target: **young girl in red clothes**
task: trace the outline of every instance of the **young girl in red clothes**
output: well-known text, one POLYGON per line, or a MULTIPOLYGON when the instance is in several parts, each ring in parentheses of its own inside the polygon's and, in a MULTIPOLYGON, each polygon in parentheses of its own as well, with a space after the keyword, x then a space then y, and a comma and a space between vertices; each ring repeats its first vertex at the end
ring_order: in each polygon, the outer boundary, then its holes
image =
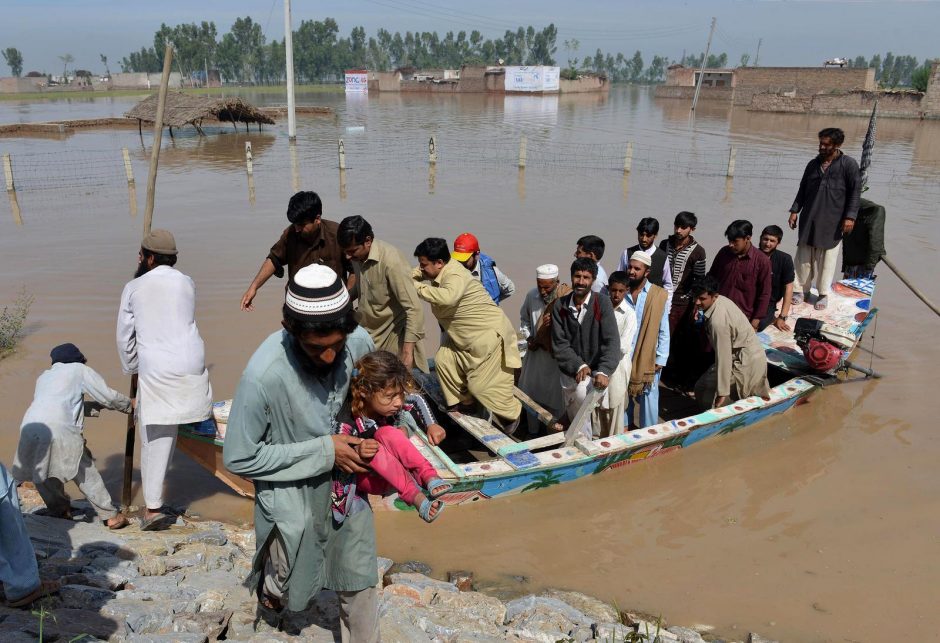
POLYGON ((434 521, 444 508, 443 501, 437 498, 450 490, 453 486, 439 478, 435 469, 420 453, 403 430, 426 430, 430 444, 438 445, 445 437, 444 429, 435 422, 426 402, 416 393, 417 387, 406 366, 393 354, 387 351, 377 351, 361 357, 351 378, 349 403, 337 422, 333 432, 363 438, 354 449, 372 470, 368 473, 350 474, 334 469, 332 497, 334 519, 338 522, 368 506, 367 494, 384 495, 391 490, 397 491, 403 501, 417 508, 421 518, 428 522, 434 521))

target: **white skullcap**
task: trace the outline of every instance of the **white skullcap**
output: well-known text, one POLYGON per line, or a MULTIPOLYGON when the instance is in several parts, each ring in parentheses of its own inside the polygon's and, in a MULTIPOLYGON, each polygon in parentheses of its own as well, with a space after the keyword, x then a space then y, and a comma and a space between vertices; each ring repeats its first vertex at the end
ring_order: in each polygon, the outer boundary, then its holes
POLYGON ((323 264, 313 264, 300 269, 289 281, 285 302, 291 316, 298 319, 332 321, 344 317, 351 307, 349 294, 341 280, 333 270, 323 264))
POLYGON ((537 269, 537 279, 554 279, 559 277, 559 269, 557 265, 551 264, 545 264, 539 266, 537 269))
POLYGON ((651 256, 647 253, 641 250, 636 250, 630 257, 630 261, 637 261, 647 266, 651 266, 652 262, 651 256))

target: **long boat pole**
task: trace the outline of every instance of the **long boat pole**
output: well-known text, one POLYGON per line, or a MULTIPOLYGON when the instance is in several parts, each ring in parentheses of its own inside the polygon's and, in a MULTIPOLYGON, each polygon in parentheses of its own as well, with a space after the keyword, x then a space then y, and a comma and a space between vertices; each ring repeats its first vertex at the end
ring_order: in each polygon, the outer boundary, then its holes
MULTIPOLYGON (((158 96, 158 104, 154 126, 154 135, 148 179, 146 204, 144 221, 143 236, 147 235, 151 232, 154 205, 156 180, 159 157, 162 141, 163 122, 166 98, 173 53, 172 45, 167 43, 165 51, 161 83, 158 96)), ((133 462, 135 442, 135 420, 136 412, 128 414, 125 447, 122 496, 122 505, 125 510, 131 505, 132 497, 132 484, 133 462)), ((137 397, 138 375, 134 374, 131 378, 129 397, 133 400, 137 397)))
POLYGON ((284 0, 285 45, 286 67, 287 102, 288 124, 288 133, 289 141, 296 141, 296 134, 295 96, 294 89, 294 68, 292 38, 292 25, 290 0, 284 0))

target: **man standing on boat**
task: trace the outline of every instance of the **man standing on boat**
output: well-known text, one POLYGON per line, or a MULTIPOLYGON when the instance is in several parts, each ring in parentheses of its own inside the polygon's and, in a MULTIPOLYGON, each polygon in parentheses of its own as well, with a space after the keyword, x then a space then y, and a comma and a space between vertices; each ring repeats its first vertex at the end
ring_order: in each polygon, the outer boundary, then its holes
POLYGON ((639 427, 644 428, 659 423, 659 386, 662 368, 667 364, 670 346, 668 295, 665 289, 651 283, 648 279, 652 262, 651 256, 642 251, 636 251, 631 256, 627 265, 629 291, 624 301, 633 308, 639 328, 634 336, 632 366, 628 387, 627 424, 632 427, 635 421, 639 427), (635 420, 635 406, 639 408, 639 419, 635 420))
POLYGON ((138 375, 137 413, 140 436, 142 490, 146 507, 141 522, 141 530, 160 529, 168 526, 170 517, 162 511, 164 478, 174 451, 179 425, 207 419, 211 415, 212 391, 205 363, 205 349, 195 321, 195 288, 192 279, 175 269, 178 254, 174 236, 166 230, 155 229, 144 238, 140 249, 135 277, 123 290, 118 314, 116 338, 119 356, 125 373, 138 375))
POLYGON ((846 136, 840 128, 826 128, 819 132, 818 155, 807 164, 795 199, 791 207, 788 222, 791 229, 796 229, 799 223, 799 233, 795 264, 795 279, 793 304, 798 305, 808 298, 814 279, 819 296, 814 306, 818 311, 827 308, 830 287, 835 273, 842 237, 852 232, 858 215, 862 183, 858 163, 840 150, 846 136))
POLYGON ((714 277, 708 276, 693 287, 696 307, 704 313, 705 328, 715 352, 715 362, 698 381, 695 388, 696 399, 703 409, 717 408, 750 396, 768 396, 770 387, 767 378, 767 363, 765 351, 750 321, 732 301, 719 294, 719 284, 714 277))
POLYGON ((324 265, 302 267, 289 281, 283 310, 282 329, 268 337, 254 353, 241 377, 229 417, 223 452, 225 466, 232 472, 254 480, 256 549, 251 580, 264 609, 304 611, 321 588, 333 589, 339 596, 342 641, 379 641, 375 536, 372 512, 368 506, 337 524, 333 522, 331 492, 333 467, 348 473, 362 473, 367 469, 354 448, 361 440, 355 436, 334 434, 334 420, 346 399, 355 361, 375 348, 367 332, 356 323, 349 293, 336 273, 324 265))
POLYGON ((283 277, 287 268, 288 280, 303 267, 314 264, 324 264, 341 276, 350 275, 347 281, 347 288, 353 288, 355 281, 337 241, 338 224, 322 218, 322 203, 316 192, 302 191, 293 195, 288 203, 287 216, 290 224, 271 248, 258 273, 241 299, 241 309, 247 311, 254 310, 253 301, 258 291, 272 276, 283 277))
POLYGON ((716 278, 719 285, 721 294, 736 304, 750 321, 756 331, 767 312, 771 296, 772 276, 772 266, 769 257, 752 244, 752 224, 745 220, 735 220, 726 228, 725 235, 729 243, 717 253, 708 274, 716 278))
POLYGON ((346 257, 358 265, 358 296, 357 320, 370 334, 377 348, 397 354, 406 367, 428 372, 428 364, 423 351, 423 340, 425 333, 423 305, 417 295, 411 273, 412 268, 398 249, 383 241, 375 239, 372 227, 363 217, 357 215, 343 219, 338 226, 337 239, 346 257))
MULTIPOLYGON (((638 243, 624 250, 621 256, 617 270, 627 272, 630 259, 636 251, 641 251, 650 256, 652 262, 649 277, 650 282, 665 289, 670 297, 670 305, 674 288, 671 267, 668 254, 664 248, 656 247, 655 243, 659 230, 659 221, 652 217, 643 217, 636 227, 638 243)), ((671 306, 666 306, 668 311, 671 306)))
POLYGON ((783 236, 783 231, 779 226, 771 225, 764 228, 760 238, 760 250, 771 260, 771 296, 766 315, 756 330, 759 332, 771 325, 780 330, 787 332, 792 330, 787 323, 794 286, 795 273, 792 257, 778 248, 783 236), (777 308, 779 302, 780 310, 778 315, 777 308))
MULTIPOLYGON (((564 402, 560 381, 561 372, 552 351, 551 330, 551 311, 560 299, 572 290, 567 284, 560 283, 558 265, 546 264, 538 267, 536 271, 536 286, 527 294, 520 312, 520 340, 526 341, 526 349, 522 362, 522 367, 518 387, 551 413, 557 418, 564 407, 564 402)), ((534 424, 530 415, 530 432, 538 428, 537 420, 534 424)))
POLYGON ((420 265, 412 272, 418 296, 430 304, 433 313, 446 333, 446 337, 436 355, 436 372, 446 404, 456 409, 472 407, 474 399, 491 412, 495 423, 504 431, 511 434, 518 428, 521 412, 521 404, 514 394, 514 370, 521 367, 516 335, 509 320, 483 287, 462 264, 451 257, 446 240, 439 238, 427 238, 414 249, 420 265))
MULTIPOLYGON (((573 420, 587 397, 591 387, 598 389, 607 389, 610 377, 617 368, 621 357, 620 336, 611 301, 608 296, 592 292, 592 287, 597 276, 597 264, 591 258, 576 258, 571 265, 572 292, 562 297, 552 309, 552 348, 561 373, 561 384, 569 420, 573 420)), ((603 428, 597 413, 592 413, 590 423, 581 429, 588 436, 599 437, 603 428)))
POLYGON ((487 255, 481 252, 478 240, 473 234, 463 233, 457 237, 454 243, 454 251, 451 256, 466 267, 474 278, 479 280, 497 305, 512 295, 515 291, 514 283, 498 268, 495 261, 487 255))

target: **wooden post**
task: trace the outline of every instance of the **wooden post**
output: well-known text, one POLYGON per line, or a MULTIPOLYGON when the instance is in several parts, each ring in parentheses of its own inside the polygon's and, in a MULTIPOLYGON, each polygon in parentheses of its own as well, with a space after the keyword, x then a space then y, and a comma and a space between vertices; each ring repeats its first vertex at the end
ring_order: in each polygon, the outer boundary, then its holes
POLYGON ((436 137, 432 135, 429 141, 429 165, 436 165, 437 160, 436 141, 436 137))
POLYGON ((341 137, 338 142, 338 154, 339 170, 346 170, 346 158, 344 141, 341 137))
POLYGON ((19 206, 17 196, 15 191, 8 191, 8 197, 10 204, 15 224, 22 226, 23 224, 20 207, 19 206))
POLYGON ((300 190, 300 179, 299 175, 297 151, 295 141, 289 141, 289 151, 292 174, 292 192, 295 193, 300 190))
MULTIPOLYGON (((150 233, 152 226, 157 171, 162 140, 163 122, 169 78, 173 54, 173 46, 167 43, 164 56, 164 62, 158 99, 158 103, 154 126, 154 137, 148 178, 147 193, 144 221, 144 236, 150 233)), ((133 440, 133 431, 128 434, 133 440)), ((130 473, 126 469, 125 478, 130 473)))
POLYGON ((133 175, 133 171, 129 155, 129 149, 123 146, 122 151, 125 172, 128 184, 134 184, 135 180, 133 175))
POLYGON ((521 136, 519 150, 518 167, 521 169, 525 169, 527 162, 527 139, 525 135, 521 136))
POLYGON ((253 163, 252 146, 250 141, 246 141, 245 144, 246 169, 249 176, 253 174, 253 163))
POLYGON ((15 189, 12 166, 11 157, 9 153, 5 153, 2 158, 3 162, 3 167, 5 178, 5 183, 7 192, 13 192, 15 189))
POLYGON ((735 171, 736 153, 736 149, 734 145, 730 146, 728 163, 726 176, 730 178, 734 176, 735 171))
POLYGON ((626 148, 626 154, 625 152, 623 171, 625 174, 629 174, 632 169, 633 147, 633 141, 628 141, 626 148))

